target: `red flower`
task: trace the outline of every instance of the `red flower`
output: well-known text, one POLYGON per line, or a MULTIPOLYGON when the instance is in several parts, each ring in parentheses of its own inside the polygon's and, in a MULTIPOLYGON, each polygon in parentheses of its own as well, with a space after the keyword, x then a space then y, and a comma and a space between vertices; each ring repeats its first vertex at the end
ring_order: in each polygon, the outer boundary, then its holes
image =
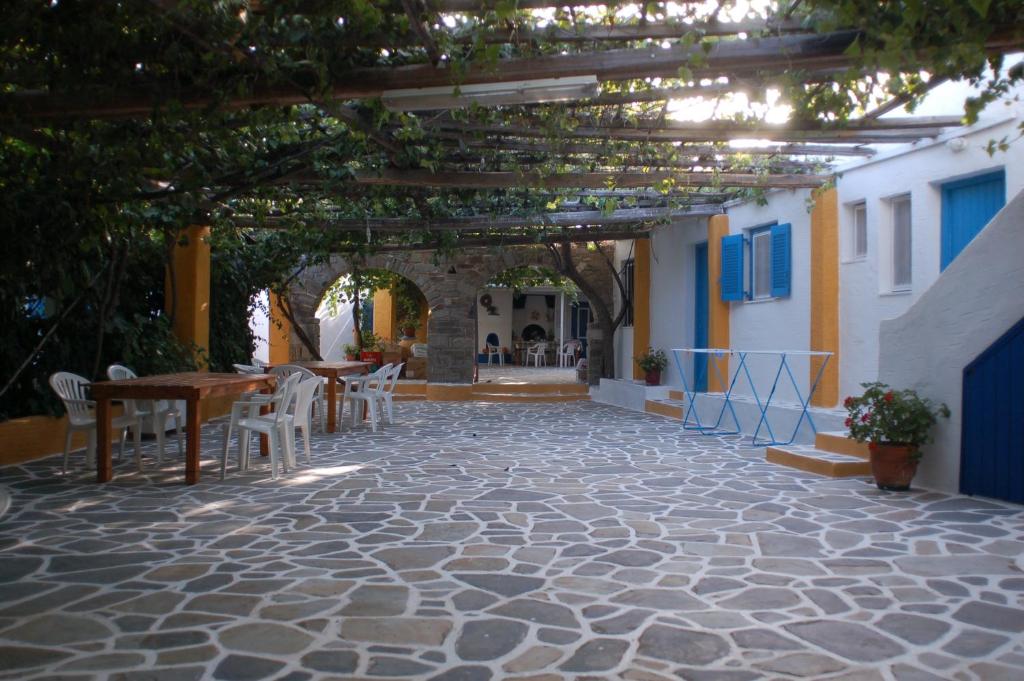
POLYGON ((845 426, 850 427, 852 424, 853 423, 852 418, 846 418, 845 422, 845 426))
POLYGON ((892 402, 894 398, 894 395, 892 391, 888 391, 888 392, 884 394, 883 398, 885 402, 892 402))
POLYGON ((869 421, 870 417, 870 413, 865 413, 867 414, 862 415, 861 420, 862 423, 866 423, 869 421))
POLYGON ((848 396, 844 401, 844 405, 847 409, 848 408, 853 405, 854 399, 852 396, 848 396))

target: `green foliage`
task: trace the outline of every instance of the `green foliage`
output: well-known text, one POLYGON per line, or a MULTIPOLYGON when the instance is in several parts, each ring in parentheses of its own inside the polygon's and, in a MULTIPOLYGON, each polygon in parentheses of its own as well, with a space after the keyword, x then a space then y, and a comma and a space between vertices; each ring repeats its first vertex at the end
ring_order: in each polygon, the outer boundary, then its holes
POLYGON ((560 291, 572 300, 576 300, 579 295, 579 290, 571 280, 548 267, 536 266, 524 266, 509 269, 495 276, 488 282, 486 286, 509 288, 516 294, 520 293, 523 289, 537 287, 552 287, 560 291))
POLYGON ((399 329, 408 328, 419 329, 421 310, 427 301, 417 286, 407 278, 398 276, 390 288, 394 297, 395 315, 399 329))
POLYGON ((642 354, 634 358, 638 366, 646 372, 659 371, 663 371, 668 365, 668 359, 664 350, 648 347, 642 354))
POLYGON ((894 444, 919 447, 930 442, 932 429, 940 416, 948 418, 951 412, 945 404, 938 405, 926 398, 922 398, 913 390, 894 391, 882 382, 862 383, 866 391, 859 397, 848 396, 843 403, 849 415, 845 422, 852 438, 859 442, 894 444))

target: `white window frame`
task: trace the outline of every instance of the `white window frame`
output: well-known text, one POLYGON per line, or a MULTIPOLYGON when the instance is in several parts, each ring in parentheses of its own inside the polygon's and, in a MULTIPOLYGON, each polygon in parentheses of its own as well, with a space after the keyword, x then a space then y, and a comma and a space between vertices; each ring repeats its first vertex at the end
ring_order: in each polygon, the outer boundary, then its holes
POLYGON ((867 259, 868 249, 868 220, 867 201, 861 200, 848 205, 849 227, 846 246, 847 253, 845 263, 860 262, 867 259), (862 225, 858 225, 858 219, 862 219, 862 225), (863 235, 862 243, 860 237, 861 231, 863 235), (862 245, 863 251, 857 250, 862 245))
POLYGON ((776 299, 772 294, 772 274, 771 270, 772 256, 772 246, 771 231, 779 222, 770 223, 756 226, 745 230, 746 252, 748 259, 746 266, 746 302, 760 302, 776 299), (756 258, 759 247, 755 245, 757 241, 761 241, 768 254, 767 263, 767 277, 765 283, 766 289, 758 293, 756 285, 758 273, 756 258))
POLYGON ((910 193, 906 193, 887 198, 890 225, 889 232, 889 264, 888 291, 895 293, 911 292, 913 285, 913 202, 910 193), (908 275, 907 281, 897 281, 897 271, 900 269, 896 261, 897 255, 897 241, 899 237, 898 231, 900 227, 897 223, 897 206, 905 202, 908 207, 908 222, 905 227, 907 240, 906 252, 907 260, 906 268, 908 275))

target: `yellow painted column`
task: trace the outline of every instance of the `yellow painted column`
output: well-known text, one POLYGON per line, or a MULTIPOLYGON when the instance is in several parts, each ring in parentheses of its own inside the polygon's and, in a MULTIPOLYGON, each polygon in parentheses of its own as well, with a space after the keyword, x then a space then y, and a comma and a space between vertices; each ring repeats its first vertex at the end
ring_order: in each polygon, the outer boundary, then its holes
POLYGON ((268 343, 269 349, 269 363, 274 364, 279 364, 291 362, 290 351, 291 324, 281 311, 278 302, 280 297, 272 291, 269 295, 268 343))
MULTIPOLYGON (((817 194, 811 216, 811 326, 810 349, 816 351, 828 351, 835 354, 829 359, 812 401, 814 406, 835 407, 839 400, 839 221, 837 192, 833 187, 817 194)), ((812 357, 810 365, 810 382, 814 380, 823 359, 812 357)))
POLYGON ((395 341, 397 334, 396 323, 395 297, 390 289, 379 289, 373 294, 373 328, 376 335, 386 341, 395 341))
MULTIPOLYGON (((650 256, 650 239, 636 239, 634 250, 633 329, 633 344, 634 356, 640 356, 650 345, 650 292, 651 287, 650 256)), ((641 379, 645 378, 645 372, 633 361, 633 379, 641 379)))
POLYGON ((165 307, 167 312, 174 315, 173 330, 176 337, 184 343, 193 343, 205 352, 209 350, 209 332, 210 278, 211 256, 208 238, 210 234, 210 227, 192 225, 178 234, 179 244, 174 248, 173 261, 175 278, 173 287, 168 273, 165 289, 165 307))
MULTIPOLYGON (((709 217, 707 229, 709 293, 708 320, 708 346, 715 348, 730 348, 730 304, 721 299, 721 262, 722 258, 721 239, 729 234, 729 215, 721 214, 709 217)), ((727 385, 722 385, 718 379, 718 371, 726 382, 730 379, 728 354, 718 358, 711 356, 708 361, 708 392, 725 392, 727 385)))

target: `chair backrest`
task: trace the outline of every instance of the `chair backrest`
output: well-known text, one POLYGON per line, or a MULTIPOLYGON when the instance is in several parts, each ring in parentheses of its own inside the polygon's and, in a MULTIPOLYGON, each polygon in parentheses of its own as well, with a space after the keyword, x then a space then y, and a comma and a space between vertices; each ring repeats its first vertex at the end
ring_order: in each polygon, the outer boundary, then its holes
POLYGON ((388 385, 385 389, 388 392, 394 393, 402 369, 406 364, 404 362, 394 366, 391 370, 390 380, 386 381, 388 385))
MULTIPOLYGON (((107 375, 110 380, 124 380, 138 378, 137 374, 129 368, 119 364, 113 364, 108 366, 106 371, 107 375)), ((122 400, 126 414, 136 414, 139 410, 138 406, 136 401, 131 399, 122 400)))
POLYGON ((579 340, 570 340, 564 344, 564 348, 563 349, 564 353, 568 354, 577 352, 580 348, 581 344, 579 340))
POLYGON ((499 337, 496 333, 491 332, 486 335, 485 343, 490 346, 494 346, 496 347, 500 345, 499 337))
POLYGON ((233 368, 239 373, 246 374, 258 374, 262 373, 261 369, 257 367, 251 365, 237 364, 232 364, 233 368))
POLYGON ((268 372, 280 378, 289 376, 293 374, 298 374, 302 375, 304 379, 310 378, 314 378, 317 376, 311 371, 303 367, 295 365, 287 365, 276 366, 268 372))
POLYGON ((535 344, 531 350, 536 353, 540 353, 546 351, 548 343, 542 341, 535 344))
POLYGON ((267 366, 267 363, 255 357, 251 357, 251 365, 256 368, 261 369, 267 366))
POLYGON ((313 377, 307 377, 301 378, 295 389, 294 411, 295 419, 295 426, 308 421, 310 417, 312 402, 317 389, 321 382, 320 378, 314 375, 313 377))
POLYGON ((373 392, 377 395, 382 395, 388 385, 393 365, 389 363, 385 365, 372 375, 370 379, 371 384, 375 381, 373 392))
POLYGON ((294 373, 278 381, 273 398, 276 404, 273 414, 273 419, 276 423, 280 423, 285 417, 291 407, 295 397, 298 384, 303 378, 301 374, 294 373))
POLYGON ((91 406, 88 402, 88 387, 90 382, 84 377, 68 372, 57 372, 50 376, 49 381, 50 386, 62 401, 70 422, 76 425, 87 423, 92 420, 91 406))

